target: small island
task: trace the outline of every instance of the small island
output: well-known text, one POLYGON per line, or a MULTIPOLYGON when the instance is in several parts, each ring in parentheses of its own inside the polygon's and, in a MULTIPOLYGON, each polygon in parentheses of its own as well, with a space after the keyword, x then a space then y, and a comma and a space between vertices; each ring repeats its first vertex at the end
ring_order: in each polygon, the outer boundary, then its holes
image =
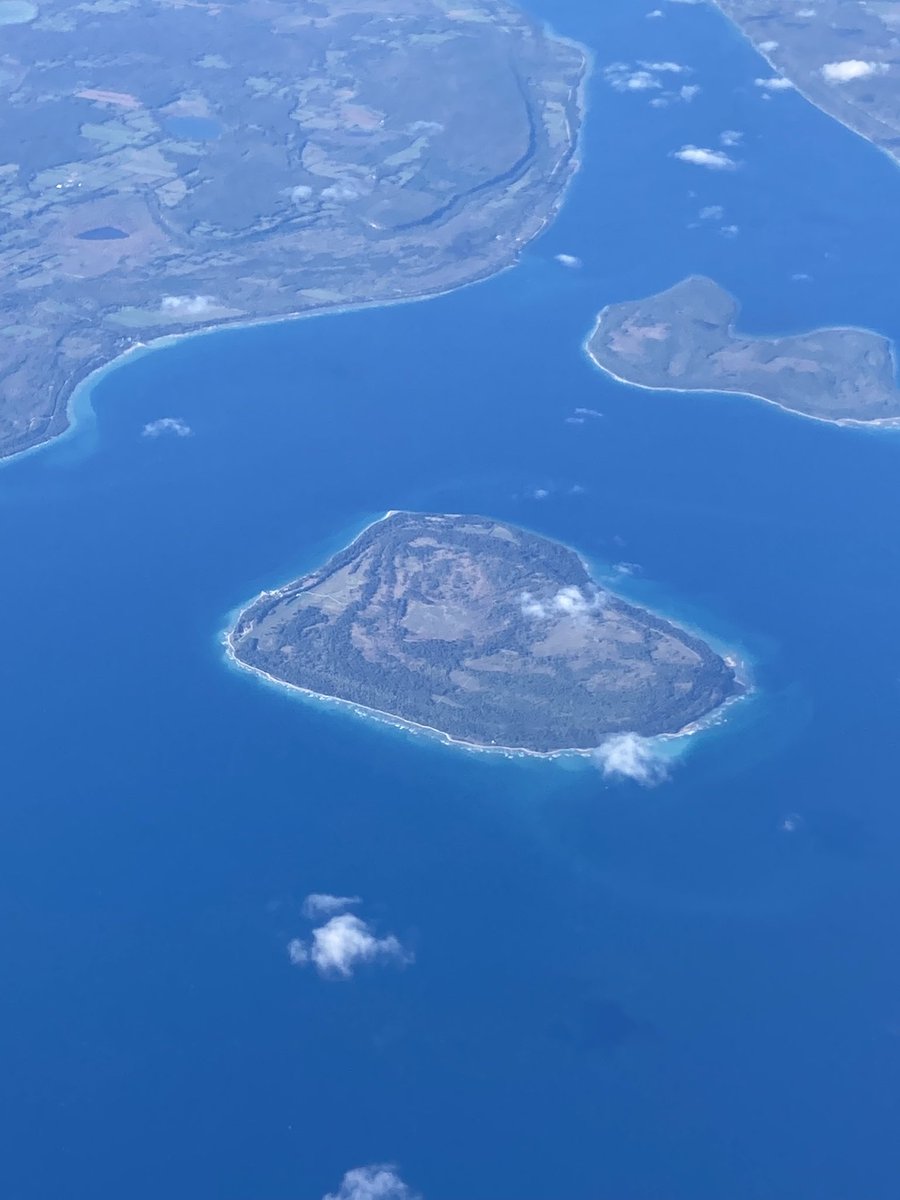
POLYGON ((486 517, 393 512, 371 526, 317 570, 273 592, 263 592, 243 610, 225 639, 231 659, 267 678, 317 696, 336 699, 468 745, 547 754, 594 747, 611 735, 630 731, 646 736, 678 733, 742 691, 731 666, 699 638, 597 586, 579 556, 568 547, 486 517))
POLYGON ((798 414, 841 424, 900 425, 900 394, 895 381, 895 365, 891 341, 873 332, 855 328, 835 328, 782 337, 750 337, 734 330, 739 308, 732 295, 706 277, 691 277, 647 299, 613 304, 603 310, 587 343, 588 354, 599 367, 620 380, 646 388, 664 390, 734 392, 762 399, 798 414))

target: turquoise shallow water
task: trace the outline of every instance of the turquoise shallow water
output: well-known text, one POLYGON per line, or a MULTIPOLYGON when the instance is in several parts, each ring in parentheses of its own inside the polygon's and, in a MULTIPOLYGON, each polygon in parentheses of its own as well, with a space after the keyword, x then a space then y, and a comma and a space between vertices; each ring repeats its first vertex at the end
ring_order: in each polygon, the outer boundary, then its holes
POLYGON ((19 1200, 65 1196, 317 1200, 353 1165, 391 1159, 428 1200, 709 1200, 894 1198, 897 1173, 900 983, 895 928, 900 891, 895 735, 900 686, 898 510, 900 438, 839 431, 736 398, 653 395, 616 385, 589 367, 580 345, 600 306, 707 270, 743 299, 748 329, 779 331, 829 322, 871 325, 896 336, 897 174, 888 161, 792 95, 763 103, 752 83, 761 63, 704 7, 674 5, 655 23, 632 5, 589 6, 572 0, 551 13, 558 28, 595 46, 601 62, 641 57, 689 61, 703 90, 691 104, 656 110, 595 80, 584 169, 559 220, 512 273, 436 301, 188 340, 107 374, 94 391, 97 420, 54 447, 8 466, 0 476, 4 640, 3 803, 0 807, 0 947, 7 983, 0 995, 4 1196, 19 1200), (566 541, 597 562, 635 562, 634 594, 749 652, 761 699, 694 746, 663 787, 610 783, 589 765, 512 761, 462 753, 287 697, 225 667, 218 636, 233 607, 317 562, 377 513, 401 507, 488 512, 566 541), (361 895, 380 931, 395 931, 417 960, 334 984, 288 964, 286 942, 306 933, 299 902, 311 890, 361 895), (710 146, 723 128, 743 130, 742 169, 725 175, 692 170, 667 156, 685 142, 710 146), (723 204, 738 236, 687 227, 706 204, 723 204), (188 423, 194 436, 142 438, 142 426, 167 415, 188 423), (565 421, 580 406, 604 413, 578 426, 565 421), (583 259, 577 272, 553 261, 559 251, 583 259))

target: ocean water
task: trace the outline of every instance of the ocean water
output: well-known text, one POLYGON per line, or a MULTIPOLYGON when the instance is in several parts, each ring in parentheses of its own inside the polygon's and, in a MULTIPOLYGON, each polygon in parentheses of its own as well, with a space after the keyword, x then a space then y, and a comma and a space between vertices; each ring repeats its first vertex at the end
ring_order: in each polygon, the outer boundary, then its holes
POLYGON ((769 72, 740 37, 707 7, 669 4, 655 21, 630 0, 549 0, 544 16, 597 53, 583 168, 560 217, 512 272, 438 300, 196 338, 135 359, 101 379, 77 434, 0 471, 3 648, 2 797, 0 808, 0 1119, 4 1133, 0 1186, 5 1199, 320 1200, 352 1166, 388 1160, 428 1200, 847 1200, 893 1200, 900 1171, 900 954, 900 807, 898 797, 900 436, 838 430, 735 397, 650 394, 616 384, 591 368, 580 349, 599 307, 706 271, 740 296, 747 330, 787 332, 825 323, 869 325, 896 337, 899 174, 886 158, 790 93, 765 102, 752 80, 769 72), (630 592, 738 647, 753 661, 758 698, 690 748, 659 788, 609 780, 587 763, 512 760, 459 751, 282 694, 225 665, 219 635, 235 605, 315 564, 388 507, 487 512, 568 542, 600 564, 636 563, 630 592), (362 896, 361 913, 416 954, 404 970, 385 963, 338 983, 288 963, 286 942, 309 933, 299 905, 314 890, 362 896), (690 63, 701 94, 662 110, 604 83, 602 65, 641 58, 690 63), (702 171, 668 157, 684 143, 713 147, 724 128, 744 132, 735 172, 702 171), (194 435, 141 437, 145 423, 177 416, 194 435), (728 238, 695 214, 715 203, 740 232, 728 238), (557 252, 579 256, 581 270, 560 267, 557 252), (570 424, 578 406, 604 415, 570 424))

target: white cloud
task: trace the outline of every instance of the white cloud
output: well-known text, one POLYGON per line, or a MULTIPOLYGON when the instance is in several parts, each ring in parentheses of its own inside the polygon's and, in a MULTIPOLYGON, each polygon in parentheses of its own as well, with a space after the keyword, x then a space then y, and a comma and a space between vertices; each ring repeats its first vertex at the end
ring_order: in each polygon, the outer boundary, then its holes
POLYGON ((729 148, 734 147, 740 144, 743 138, 743 132, 730 129, 722 132, 719 139, 722 145, 729 148))
POLYGON ((652 786, 664 781, 668 773, 666 761, 661 757, 652 739, 645 738, 635 733, 624 733, 607 738, 594 752, 595 758, 605 777, 613 779, 627 778, 646 786, 652 786))
POLYGON ((520 597, 521 612, 524 617, 535 620, 544 620, 550 618, 571 618, 577 620, 602 608, 608 597, 601 591, 595 591, 587 597, 579 587, 571 585, 560 589, 553 595, 545 599, 538 599, 529 592, 523 592, 520 597))
POLYGON ((740 230, 739 226, 735 224, 730 224, 728 225, 723 225, 720 230, 721 235, 730 238, 737 236, 740 230))
POLYGON ((162 298, 160 306, 162 312, 171 313, 183 316, 201 316, 205 314, 211 309, 217 307, 214 297, 207 295, 181 296, 175 295, 167 295, 162 298))
POLYGON ((190 426, 180 418, 166 417, 149 422, 143 427, 142 436, 151 438, 155 438, 164 435, 170 435, 182 438, 191 436, 192 430, 190 426))
POLYGON ((788 79, 782 76, 774 76, 766 78, 757 78, 753 81, 756 87, 768 92, 775 91, 788 90, 793 88, 792 82, 788 79))
POLYGON ((701 220, 707 220, 720 221, 724 216, 724 208, 720 205, 709 205, 700 209, 698 215, 701 220))
POLYGON ((290 962, 294 965, 303 965, 309 962, 309 953, 306 945, 300 938, 294 938, 288 944, 287 949, 290 962))
POLYGON ((677 100, 690 101, 701 89, 695 85, 685 85, 677 90, 663 90, 664 84, 668 86, 673 82, 672 76, 688 74, 692 68, 673 61, 650 61, 640 60, 635 64, 624 62, 615 62, 608 65, 603 72, 604 79, 615 90, 621 92, 656 92, 661 93, 649 101, 653 107, 665 107, 677 100))
POLYGON ((674 152, 672 156, 683 162, 715 170, 733 170, 738 164, 728 155, 724 151, 687 145, 674 152))
POLYGON ((293 202, 300 203, 310 198, 313 193, 312 187, 308 185, 296 185, 290 191, 290 197, 293 202))
POLYGON ((876 74, 884 74, 888 69, 888 64, 852 59, 828 63, 821 68, 822 77, 829 83, 838 84, 871 77, 876 74))
POLYGON ((582 260, 576 256, 564 253, 555 254, 555 260, 562 265, 570 269, 578 269, 582 267, 582 260))
POLYGON ((550 494, 549 488, 535 488, 531 494, 533 499, 538 500, 546 499, 550 494))
POLYGON ((559 590, 550 603, 556 611, 567 616, 580 616, 593 611, 602 606, 602 594, 598 593, 590 597, 586 597, 578 586, 568 586, 559 590))
POLYGON ((649 11, 646 15, 646 19, 655 19, 662 18, 665 14, 659 9, 649 11))
POLYGON ((539 620, 548 617, 548 609, 544 604, 537 600, 529 592, 523 592, 520 598, 520 604, 522 615, 527 618, 539 620))
POLYGON ((637 69, 626 63, 618 62, 611 64, 603 70, 603 75, 605 80, 614 90, 622 92, 633 91, 643 91, 662 88, 661 84, 650 71, 643 69, 637 69))
POLYGON ((337 1193, 328 1193, 322 1200, 421 1200, 401 1179, 392 1165, 386 1164, 377 1164, 353 1169, 345 1174, 337 1193))
POLYGON ((329 916, 359 904, 361 901, 359 896, 338 896, 320 893, 314 893, 307 896, 302 907, 303 915, 312 920, 322 916, 329 916))
POLYGON ((288 955, 293 965, 312 965, 325 977, 350 978, 358 964, 384 960, 405 963, 412 961, 412 956, 406 952, 394 934, 378 938, 365 921, 353 914, 346 913, 332 917, 323 925, 313 930, 311 942, 307 943, 295 938, 288 944, 288 955))
POLYGON ((686 72, 690 69, 678 63, 671 61, 652 62, 643 60, 638 64, 646 70, 659 73, 671 73, 678 74, 686 72))
POLYGON ((764 53, 768 54, 778 49, 779 43, 773 39, 759 43, 759 49, 764 53))
POLYGON ((346 181, 340 181, 323 189, 320 195, 324 198, 334 200, 339 202, 352 201, 360 198, 361 194, 360 189, 353 184, 346 181))
POLYGON ((595 418, 603 418, 603 413, 595 409, 587 407, 576 407, 574 411, 577 415, 595 418))

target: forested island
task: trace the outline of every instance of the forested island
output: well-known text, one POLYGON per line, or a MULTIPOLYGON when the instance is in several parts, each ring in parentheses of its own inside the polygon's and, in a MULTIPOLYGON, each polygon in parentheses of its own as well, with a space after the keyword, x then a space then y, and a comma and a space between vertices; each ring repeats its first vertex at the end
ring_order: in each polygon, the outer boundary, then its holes
POLYGON ((226 641, 233 660, 274 680, 321 696, 339 699, 478 747, 498 747, 544 753, 595 747, 608 735, 630 731, 646 736, 678 732, 742 690, 730 665, 699 638, 597 586, 578 554, 563 545, 486 517, 396 512, 375 523, 317 570, 275 591, 262 593, 240 614, 226 641))
POLYGON ((662 390, 733 392, 753 396, 807 416, 841 423, 900 424, 900 395, 895 378, 895 363, 891 341, 871 331, 857 328, 834 328, 780 337, 751 337, 735 331, 739 308, 734 298, 711 279, 695 276, 649 298, 613 304, 603 310, 587 343, 588 354, 599 367, 630 384, 662 390))

